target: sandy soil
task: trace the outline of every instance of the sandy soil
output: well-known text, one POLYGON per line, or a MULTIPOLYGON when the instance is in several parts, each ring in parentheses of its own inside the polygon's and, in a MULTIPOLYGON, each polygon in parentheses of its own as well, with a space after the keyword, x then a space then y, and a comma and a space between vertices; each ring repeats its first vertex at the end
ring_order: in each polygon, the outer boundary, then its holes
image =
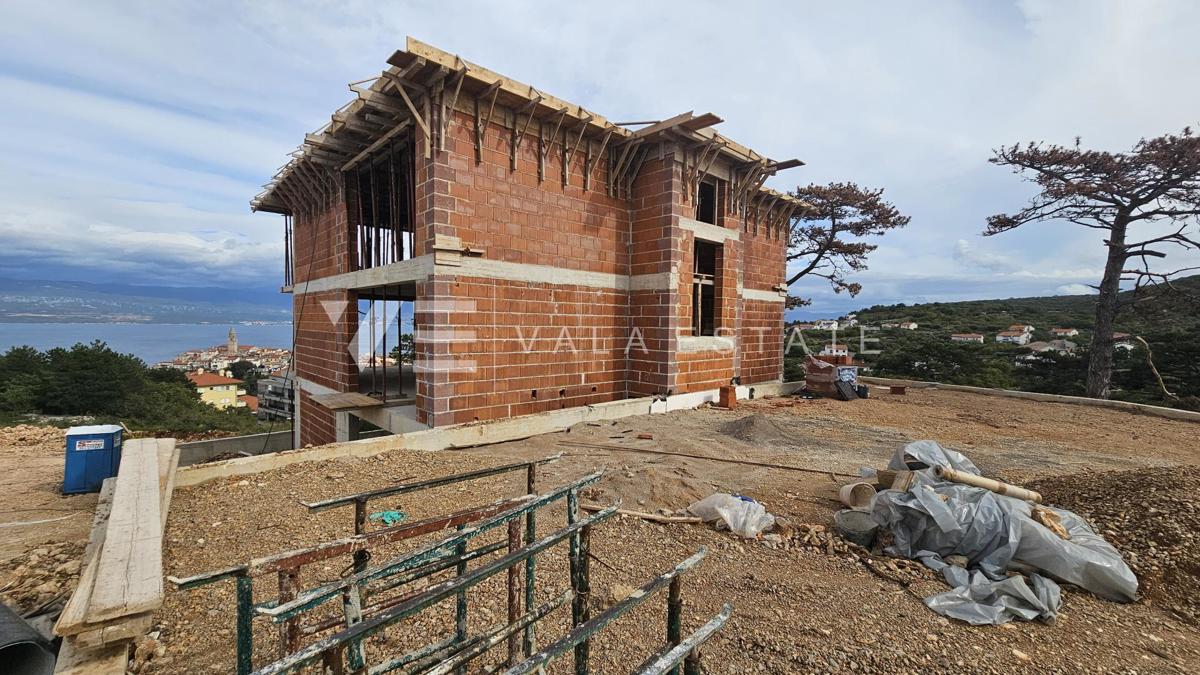
MULTIPOLYGON (((603 467, 607 475, 587 497, 601 502, 621 498, 626 508, 676 510, 717 489, 753 496, 802 531, 830 526, 838 483, 825 474, 762 468, 638 452, 639 448, 782 464, 852 474, 861 466, 883 466, 895 449, 910 440, 930 438, 968 454, 989 475, 1020 482, 1079 473, 1200 463, 1193 446, 1198 425, 1115 411, 924 390, 898 396, 873 392, 873 398, 851 403, 778 399, 743 403, 734 411, 710 409, 631 418, 484 448, 440 453, 394 452, 368 459, 344 459, 306 464, 177 490, 167 527, 166 574, 186 575, 243 562, 257 556, 350 534, 353 520, 347 509, 310 515, 296 503, 563 451, 563 461, 542 468, 539 486, 551 487, 603 467), (579 443, 619 445, 623 450, 596 449, 579 443)), ((684 578, 685 629, 695 629, 727 601, 734 605, 734 618, 703 650, 708 672, 1030 672, 1193 671, 1200 663, 1200 638, 1194 628, 1148 599, 1129 605, 1108 603, 1076 589, 1065 589, 1063 609, 1055 626, 1025 623, 978 628, 944 619, 925 608, 920 599, 946 587, 922 569, 900 564, 880 577, 867 568, 887 564, 831 545, 804 545, 801 540, 747 542, 703 526, 653 524, 625 517, 600 526, 593 534, 593 611, 703 546, 711 551, 701 567, 684 578)), ((152 672, 228 672, 233 665, 233 587, 227 582, 184 593, 170 590, 158 619, 167 655, 148 664, 152 672)), ((665 594, 620 620, 593 643, 593 673, 628 672, 662 643, 665 594)), ((401 509, 414 518, 463 508, 524 491, 521 479, 510 475, 372 503, 372 510, 401 509)), ((444 603, 369 644, 372 655, 391 654, 439 639, 451 628, 453 605, 444 603)), ((470 591, 473 630, 502 619, 502 579, 496 578, 470 591)), ((568 587, 563 545, 539 561, 540 600, 568 587)), ((277 652, 276 632, 265 622, 256 623, 256 666, 269 662, 277 652)), ((538 625, 541 645, 563 633, 570 612, 560 610, 538 625)), ((307 567, 301 581, 306 587, 339 576, 340 563, 307 567)), ((539 520, 541 534, 561 525, 565 517, 560 506, 539 520)), ((263 578, 255 585, 258 600, 273 596, 275 579, 263 578)), ((565 657, 551 670, 566 673, 571 659, 565 657)), ((415 543, 377 552, 379 559, 415 543)))
POLYGON ((65 496, 61 494, 64 467, 65 431, 57 428, 21 425, 0 429, 0 562, 7 561, 42 544, 72 542, 85 543, 90 532, 97 494, 89 494, 65 496))

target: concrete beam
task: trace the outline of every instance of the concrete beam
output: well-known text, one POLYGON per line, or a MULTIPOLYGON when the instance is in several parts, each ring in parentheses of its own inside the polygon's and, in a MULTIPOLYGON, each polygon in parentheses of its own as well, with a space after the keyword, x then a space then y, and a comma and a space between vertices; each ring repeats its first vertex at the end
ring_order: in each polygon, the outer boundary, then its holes
POLYGON ((297 295, 335 290, 345 290, 377 287, 424 280, 434 273, 433 255, 426 255, 378 267, 319 278, 304 282, 298 282, 293 285, 292 292, 297 295))
MULTIPOLYGON (((635 415, 661 413, 694 408, 719 399, 719 389, 670 396, 661 401, 650 397, 614 401, 492 421, 472 423, 427 429, 399 435, 333 444, 312 448, 244 458, 187 467, 179 470, 176 482, 178 487, 195 485, 219 478, 258 473, 302 462, 320 461, 347 456, 367 457, 399 449, 434 451, 500 443, 564 430, 581 422, 611 420, 635 415)), ((737 397, 741 399, 788 394, 801 388, 803 384, 775 381, 737 387, 737 397)))
POLYGON ((679 217, 678 222, 680 227, 693 233, 694 237, 706 241, 720 244, 727 240, 740 241, 740 231, 735 229, 729 229, 712 224, 685 217, 679 217))
POLYGON ((743 299, 770 302, 785 302, 787 295, 786 291, 752 289, 739 287, 739 294, 743 299))

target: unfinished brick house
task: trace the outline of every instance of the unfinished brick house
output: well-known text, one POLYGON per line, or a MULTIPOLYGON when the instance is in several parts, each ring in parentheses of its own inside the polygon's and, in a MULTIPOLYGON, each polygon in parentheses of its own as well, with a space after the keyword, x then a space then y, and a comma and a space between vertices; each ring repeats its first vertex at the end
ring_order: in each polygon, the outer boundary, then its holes
POLYGON ((774 161, 712 131, 716 115, 684 113, 658 122, 614 124, 598 115, 410 38, 378 78, 350 85, 357 96, 305 141, 252 204, 253 209, 285 215, 287 250, 285 291, 293 293, 298 444, 322 444, 356 437, 361 419, 393 432, 509 417, 628 398, 715 390, 722 385, 778 382, 782 373, 785 256, 789 219, 803 203, 762 186, 768 177, 801 161, 774 161), (388 358, 400 330, 390 322, 396 310, 415 335, 412 365, 388 358))

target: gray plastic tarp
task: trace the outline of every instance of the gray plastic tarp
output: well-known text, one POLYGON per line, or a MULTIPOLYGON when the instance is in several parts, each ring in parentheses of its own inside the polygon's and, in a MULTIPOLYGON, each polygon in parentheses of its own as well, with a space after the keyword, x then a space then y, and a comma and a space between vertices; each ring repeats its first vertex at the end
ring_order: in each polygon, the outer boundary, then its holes
POLYGON ((1116 550, 1074 512, 1043 506, 1059 516, 1070 537, 1064 540, 1031 517, 1032 504, 968 485, 939 480, 928 467, 940 465, 979 475, 979 471, 969 459, 932 441, 917 441, 897 451, 888 468, 916 470, 916 478, 909 491, 885 490, 876 495, 871 516, 892 533, 894 542, 888 553, 922 560, 928 566, 942 573, 954 590, 927 598, 925 603, 939 613, 975 623, 1002 623, 1013 618, 1052 620, 1059 606, 1059 589, 1052 579, 1075 584, 1111 601, 1129 602, 1136 598, 1138 581, 1116 550), (966 556, 970 573, 947 566, 942 558, 952 555, 966 556), (1009 570, 1038 571, 1027 580, 1007 575, 1009 570))

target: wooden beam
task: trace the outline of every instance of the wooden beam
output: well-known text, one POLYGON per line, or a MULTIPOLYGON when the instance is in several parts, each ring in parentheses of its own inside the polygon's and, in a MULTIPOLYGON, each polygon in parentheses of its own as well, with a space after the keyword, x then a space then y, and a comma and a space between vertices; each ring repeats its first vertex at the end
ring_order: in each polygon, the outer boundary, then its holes
POLYGON ((688 111, 638 130, 632 133, 632 138, 644 138, 681 124, 686 121, 694 119, 694 111, 688 111))
POLYGON ((398 124, 357 155, 341 166, 339 170, 344 173, 354 168, 361 162, 387 143, 393 138, 404 130, 412 123, 412 119, 406 119, 398 124))
POLYGON ((86 616, 89 624, 157 609, 163 601, 161 498, 159 489, 157 441, 152 438, 131 440, 124 443, 105 539, 86 616))
POLYGON ((520 108, 513 111, 513 123, 510 144, 510 171, 515 171, 517 167, 517 154, 523 138, 534 118, 532 111, 543 98, 530 86, 530 100, 520 108), (518 130, 520 117, 523 113, 527 115, 525 124, 518 130))
MULTIPOLYGON (((530 99, 529 93, 533 88, 529 85, 512 79, 415 39, 408 36, 405 50, 396 52, 388 61, 392 66, 402 64, 414 57, 420 57, 454 71, 463 66, 467 69, 467 76, 486 85, 499 81, 501 85, 501 91, 510 96, 519 99, 530 99)), ((566 108, 568 116, 581 120, 588 114, 580 106, 547 94, 542 94, 541 105, 547 109, 556 112, 566 108)), ((607 120, 596 115, 591 123, 599 129, 603 129, 611 125, 607 120)), ((620 130, 622 135, 628 134, 628 130, 620 130)))
POLYGON ((496 82, 474 97, 474 122, 475 140, 474 147, 476 164, 481 163, 483 145, 487 129, 491 122, 492 116, 495 110, 497 96, 500 88, 500 82, 496 82), (490 96, 491 98, 486 115, 481 115, 481 102, 490 96))
POLYGON ((563 187, 567 187, 569 175, 569 165, 583 138, 584 133, 593 117, 590 115, 579 124, 578 131, 575 142, 569 149, 566 143, 563 144, 563 156, 562 177, 563 187))

